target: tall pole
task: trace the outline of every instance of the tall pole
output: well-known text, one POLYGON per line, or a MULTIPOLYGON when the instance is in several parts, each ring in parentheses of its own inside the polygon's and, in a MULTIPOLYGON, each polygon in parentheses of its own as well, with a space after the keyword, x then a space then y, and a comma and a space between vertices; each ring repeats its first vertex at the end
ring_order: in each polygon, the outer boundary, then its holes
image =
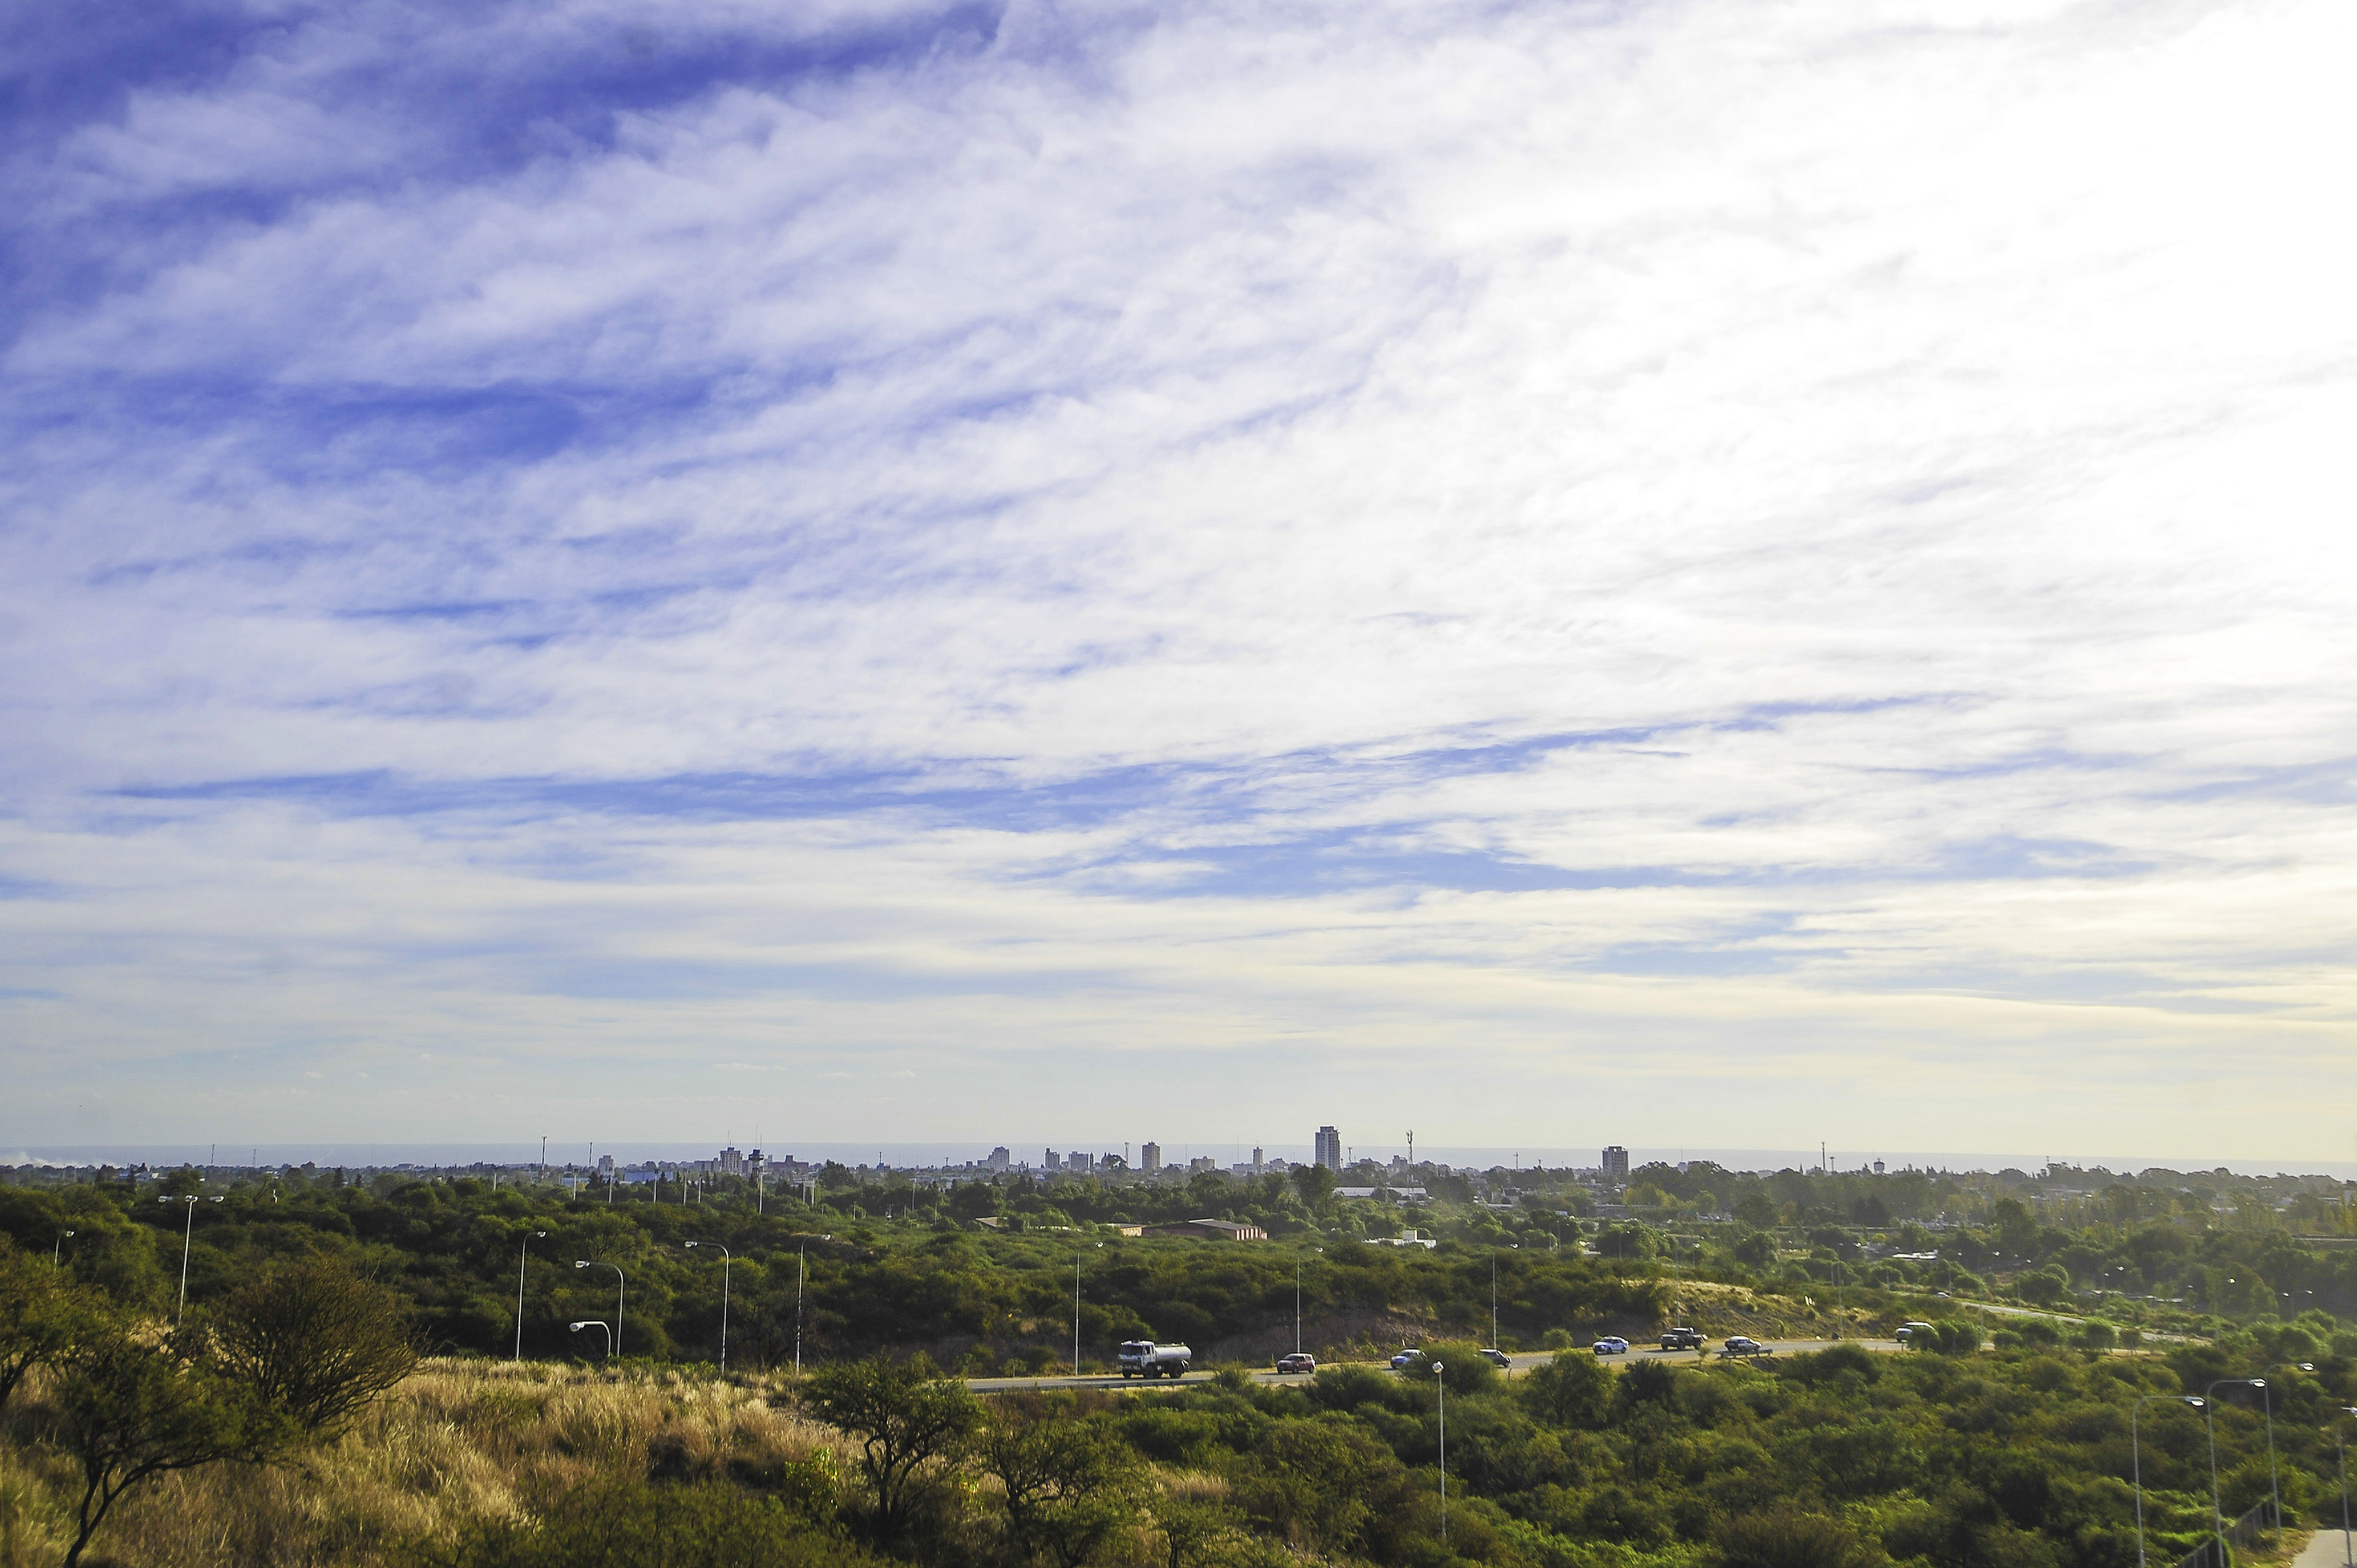
POLYGON ((1073 1357, 1072 1365, 1075 1377, 1079 1375, 1081 1368, 1081 1288, 1082 1255, 1076 1251, 1075 1262, 1073 1303, 1073 1357))
POLYGON ((733 1255, 726 1246, 718 1242, 691 1240, 683 1244, 690 1250, 701 1245, 713 1247, 722 1251, 724 1256, 724 1281, 723 1311, 720 1341, 720 1369, 724 1374, 726 1369, 726 1342, 729 1294, 729 1275, 733 1262, 733 1255))
MULTIPOLYGON (((2336 1429, 2336 1451, 2339 1461, 2343 1519, 2344 1550, 2344 1563, 2357 1564, 2357 1545, 2352 1545, 2351 1528, 2350 1501, 2344 1436, 2341 1431, 2336 1429)), ((2357 1407, 2342 1407, 2344 1412, 2357 1416, 2357 1407)))
POLYGON ((1495 1250, 1491 1251, 1491 1262, 1492 1309, 1492 1324, 1491 1348, 1499 1348, 1497 1294, 1496 1268, 1497 1262, 1495 1250))
POLYGON ((1297 1301, 1296 1305, 1297 1354, 1303 1350, 1302 1310, 1302 1260, 1297 1256, 1297 1301))
POLYGON ((623 1323, 623 1305, 627 1283, 626 1276, 619 1265, 587 1260, 576 1260, 576 1269, 601 1266, 614 1268, 618 1275, 618 1294, 617 1315, 612 1329, 612 1354, 619 1355, 621 1348, 623 1323))
POLYGON ((2263 1383, 2261 1387, 2265 1414, 2270 1469, 2271 1511, 2275 1528, 2279 1533, 2283 1526, 2275 1449, 2272 1437, 2271 1388, 2263 1383))
MULTIPOLYGON (((200 1196, 190 1194, 176 1198, 167 1197, 159 1198, 159 1202, 183 1201, 187 1208, 187 1214, 184 1222, 184 1243, 183 1262, 180 1275, 178 1303, 176 1312, 176 1329, 184 1318, 192 1230, 194 1205, 204 1200, 200 1196)), ((210 1200, 219 1203, 223 1199, 216 1197, 210 1200)))
POLYGON ((1439 1493, 1441 1532, 1444 1544, 1448 1541, 1447 1500, 1445 1380, 1445 1363, 1435 1362, 1434 1366, 1438 1399, 1439 1493))
POLYGON ((2218 1562, 2222 1568, 2229 1562, 2227 1546, 2223 1535, 2223 1517, 2217 1474, 2214 1419, 2214 1390, 2219 1386, 2235 1385, 2254 1387, 2264 1391, 2267 1386, 2264 1379, 2226 1379, 2214 1381, 2205 1388, 2205 1397, 2211 1400, 2206 1408, 2209 1431, 2209 1455, 2213 1502, 2213 1532, 2216 1541, 2218 1562))
POLYGON ((520 1243, 519 1264, 519 1284, 514 1351, 511 1360, 520 1360, 523 1316, 525 1281, 525 1262, 530 1240, 538 1237, 545 1237, 546 1231, 533 1231, 527 1235, 520 1243))
POLYGON ((72 1230, 61 1230, 58 1233, 53 1244, 53 1269, 61 1268, 61 1249, 62 1240, 74 1236, 78 1232, 72 1230))
POLYGON ((807 1243, 806 1239, 802 1244, 798 1257, 798 1269, 794 1346, 794 1364, 796 1378, 801 1377, 802 1367, 802 1326, 804 1289, 806 1278, 806 1260, 807 1243))
POLYGON ((180 1273, 178 1308, 176 1312, 176 1327, 184 1317, 187 1283, 192 1239, 192 1224, 194 1205, 197 1200, 192 1195, 187 1199, 186 1217, 184 1223, 184 1246, 183 1265, 180 1273))
POLYGON ((2135 1486, 2138 1568, 2146 1568, 2146 1545, 2143 1502, 2140 1475, 2140 1451, 2138 1447, 2137 1423, 2142 1404, 2166 1400, 2176 1400, 2196 1408, 2202 1408, 2205 1402, 2190 1396, 2159 1394, 2145 1397, 2133 1402, 2131 1413, 2132 1463, 2135 1486))

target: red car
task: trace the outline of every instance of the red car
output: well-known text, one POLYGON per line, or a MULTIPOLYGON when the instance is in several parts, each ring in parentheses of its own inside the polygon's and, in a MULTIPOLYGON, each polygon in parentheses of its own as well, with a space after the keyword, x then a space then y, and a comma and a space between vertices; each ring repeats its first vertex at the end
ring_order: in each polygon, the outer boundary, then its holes
POLYGON ((1281 1374, 1302 1373, 1315 1373, 1316 1364, 1314 1356, 1302 1352, 1295 1352, 1282 1356, 1276 1360, 1275 1370, 1281 1374))

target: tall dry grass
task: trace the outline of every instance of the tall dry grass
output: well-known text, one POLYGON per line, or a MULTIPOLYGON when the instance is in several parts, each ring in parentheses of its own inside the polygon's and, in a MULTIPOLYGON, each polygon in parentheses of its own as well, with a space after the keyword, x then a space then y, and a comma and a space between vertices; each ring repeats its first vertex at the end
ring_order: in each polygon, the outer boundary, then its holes
MULTIPOLYGON (((610 1373, 548 1364, 431 1360, 362 1415, 339 1439, 274 1466, 224 1465, 159 1479, 128 1497, 107 1520, 85 1562, 94 1568, 384 1568, 413 1560, 421 1542, 448 1542, 469 1521, 515 1517, 594 1475, 627 1470, 676 1477, 730 1474, 757 1481, 788 1472, 841 1475, 840 1434, 802 1420, 783 1405, 782 1383, 753 1379, 716 1381, 669 1371, 610 1373)), ((81 1481, 73 1457, 48 1444, 55 1421, 38 1384, 12 1400, 0 1448, 0 1568, 56 1568, 71 1537, 67 1525, 81 1481)))

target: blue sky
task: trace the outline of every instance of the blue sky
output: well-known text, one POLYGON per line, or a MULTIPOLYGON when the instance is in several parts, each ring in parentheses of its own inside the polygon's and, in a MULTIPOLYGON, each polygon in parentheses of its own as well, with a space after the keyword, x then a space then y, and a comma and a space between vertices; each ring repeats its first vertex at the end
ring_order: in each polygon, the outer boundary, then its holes
POLYGON ((2357 390, 2341 156, 2357 113, 2335 76, 2357 22, 2332 4, 937 5, 253 3, 29 11, 0 46, 0 1144, 740 1136, 1298 1144, 1323 1121, 1462 1144, 2041 1148, 2348 1159, 2357 643, 2347 441, 2357 390))

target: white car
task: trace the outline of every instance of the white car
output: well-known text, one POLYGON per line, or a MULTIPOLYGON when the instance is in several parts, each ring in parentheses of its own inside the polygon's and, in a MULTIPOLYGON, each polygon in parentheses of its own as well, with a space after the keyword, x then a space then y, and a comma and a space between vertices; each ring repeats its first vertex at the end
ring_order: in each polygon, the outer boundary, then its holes
POLYGON ((1600 1337, 1594 1342, 1592 1348, 1594 1353, 1599 1356, 1629 1353, 1631 1343, 1625 1338, 1615 1336, 1600 1337))
POLYGON ((1394 1369, 1405 1369, 1416 1360, 1422 1352, 1415 1349, 1405 1349, 1392 1358, 1390 1364, 1394 1369))

